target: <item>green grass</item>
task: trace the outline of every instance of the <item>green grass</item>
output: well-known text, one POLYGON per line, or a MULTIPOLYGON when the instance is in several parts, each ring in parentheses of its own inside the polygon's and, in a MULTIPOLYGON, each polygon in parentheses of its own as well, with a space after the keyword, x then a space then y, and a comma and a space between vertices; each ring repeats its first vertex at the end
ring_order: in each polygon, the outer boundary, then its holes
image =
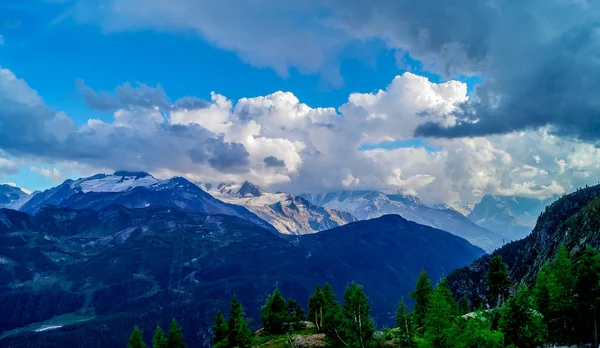
MULTIPOLYGON (((289 347, 288 335, 284 334, 282 335, 268 335, 256 337, 252 339, 253 346, 264 348, 272 348, 289 347)), ((304 336, 308 336, 319 333, 313 328, 307 328, 307 329, 296 331, 289 334, 291 338, 292 337, 297 335, 304 336)))

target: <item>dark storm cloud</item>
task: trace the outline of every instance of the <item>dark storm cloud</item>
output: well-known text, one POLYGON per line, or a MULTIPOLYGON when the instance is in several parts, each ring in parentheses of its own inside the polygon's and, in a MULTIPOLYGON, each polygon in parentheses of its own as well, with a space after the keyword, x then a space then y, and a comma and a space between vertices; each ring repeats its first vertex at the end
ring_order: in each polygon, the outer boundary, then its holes
POLYGON ((536 0, 526 2, 511 0, 470 0, 454 1, 434 0, 412 1, 407 0, 349 1, 333 1, 335 22, 358 37, 379 37, 389 42, 390 46, 408 50, 411 56, 422 61, 425 68, 449 77, 455 77, 461 74, 482 76, 486 81, 476 90, 475 96, 468 105, 463 105, 457 113, 460 121, 456 126, 449 127, 428 123, 416 129, 415 136, 443 137, 465 137, 498 134, 549 126, 555 134, 573 136, 586 140, 600 140, 600 103, 596 101, 600 92, 600 80, 594 77, 600 69, 600 3, 589 1, 550 0, 546 1, 536 0))
POLYGON ((285 167, 285 162, 282 160, 274 156, 268 156, 263 159, 263 161, 267 167, 285 167))

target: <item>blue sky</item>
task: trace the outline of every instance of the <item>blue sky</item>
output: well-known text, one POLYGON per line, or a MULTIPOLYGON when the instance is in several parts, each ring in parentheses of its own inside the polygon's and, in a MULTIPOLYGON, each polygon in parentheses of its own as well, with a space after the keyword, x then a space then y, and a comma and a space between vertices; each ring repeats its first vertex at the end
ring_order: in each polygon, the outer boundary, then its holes
POLYGON ((160 177, 183 175, 196 182, 251 181, 268 189, 295 192, 318 192, 343 189, 374 189, 415 194, 426 202, 475 202, 485 193, 546 197, 561 194, 600 175, 600 149, 592 145, 600 138, 597 97, 600 84, 588 77, 600 69, 595 35, 599 5, 550 0, 555 6, 540 7, 538 1, 515 7, 501 0, 477 1, 326 0, 317 2, 298 0, 229 0, 221 2, 197 0, 0 0, 0 179, 34 190, 47 188, 66 178, 119 169, 148 171, 160 177), (541 12, 548 21, 546 26, 530 16, 541 12))
MULTIPOLYGON (((439 76, 423 70, 419 61, 409 59, 409 67, 399 67, 394 50, 387 49, 382 41, 374 40, 358 47, 348 47, 338 56, 343 85, 333 86, 319 74, 303 74, 291 67, 288 76, 282 77, 269 67, 257 67, 246 63, 234 52, 218 48, 193 31, 161 32, 150 30, 104 33, 95 26, 77 24, 70 20, 61 20, 60 8, 52 4, 32 6, 30 2, 25 2, 28 6, 8 5, 0 19, 0 33, 4 38, 4 44, 0 48, 0 66, 9 69, 35 89, 52 109, 66 112, 79 126, 92 117, 108 121, 112 116, 110 112, 101 112, 89 109, 76 89, 76 80, 81 79, 98 91, 112 91, 116 86, 129 81, 161 86, 173 100, 190 95, 208 99, 212 90, 234 100, 268 94, 278 90, 291 91, 303 102, 311 106, 336 107, 346 102, 349 94, 353 92, 367 93, 385 87, 394 76, 404 73, 407 69, 437 82, 441 80, 439 76), (367 58, 360 51, 365 49, 380 52, 367 58)), ((5 180, 33 190, 43 189, 54 184, 51 180, 23 166, 18 173, 10 176, 5 180)), ((433 150, 423 139, 367 144, 363 149, 406 147, 423 147, 433 150)), ((478 79, 465 79, 471 91, 478 79)))

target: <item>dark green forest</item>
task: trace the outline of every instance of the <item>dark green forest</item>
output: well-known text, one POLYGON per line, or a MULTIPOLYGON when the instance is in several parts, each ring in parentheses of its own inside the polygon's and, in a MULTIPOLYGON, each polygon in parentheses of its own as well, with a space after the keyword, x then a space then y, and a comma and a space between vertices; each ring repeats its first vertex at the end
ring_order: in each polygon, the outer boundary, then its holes
MULTIPOLYGON (((294 335, 321 335, 325 339, 315 346, 344 347, 453 347, 476 348, 515 347, 537 347, 547 344, 565 345, 598 343, 598 317, 600 310, 600 252, 593 248, 587 248, 576 261, 572 259, 562 245, 555 258, 543 266, 532 289, 523 284, 511 280, 501 256, 494 257, 488 269, 486 281, 487 294, 485 303, 473 309, 466 298, 455 299, 444 277, 434 285, 425 271, 421 273, 410 296, 414 303, 413 311, 409 311, 404 299, 400 299, 395 311, 395 328, 378 328, 370 313, 369 300, 361 285, 354 283, 347 284, 342 300, 338 300, 331 285, 318 286, 308 301, 307 312, 295 299, 286 299, 278 289, 268 296, 262 309, 260 319, 263 328, 254 333, 250 328, 242 304, 233 296, 227 319, 220 311, 216 313, 211 342, 214 347, 224 348, 237 347, 295 347, 294 335)), ((156 331, 151 347, 184 347, 184 337, 174 318, 165 337, 159 326, 156 331)), ((135 327, 127 347, 146 347, 141 332, 135 327)))

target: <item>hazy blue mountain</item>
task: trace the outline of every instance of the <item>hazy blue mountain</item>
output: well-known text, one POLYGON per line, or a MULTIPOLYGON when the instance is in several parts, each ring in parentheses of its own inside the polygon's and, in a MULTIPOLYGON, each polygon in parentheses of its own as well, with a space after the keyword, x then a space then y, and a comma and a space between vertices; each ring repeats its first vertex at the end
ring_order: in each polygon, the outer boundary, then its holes
POLYGON ((32 196, 18 187, 6 184, 0 184, 0 208, 18 209, 30 199, 32 196))
POLYGON ((91 177, 77 180, 68 180, 56 187, 42 192, 36 195, 20 209, 29 213, 34 213, 43 207, 52 205, 77 209, 93 209, 98 210, 113 204, 117 204, 132 208, 142 208, 150 206, 160 206, 178 208, 202 213, 223 214, 237 216, 274 230, 269 224, 245 208, 237 205, 225 203, 213 197, 204 191, 197 185, 181 177, 176 177, 166 180, 159 181, 146 173, 119 171, 112 175, 99 174, 91 177))
POLYGON ((533 198, 510 196, 485 195, 480 202, 476 204, 471 212, 468 216, 469 219, 480 226, 498 233, 511 240, 517 240, 522 238, 529 234, 535 225, 537 218, 546 206, 553 202, 557 198, 552 198, 544 200, 540 200, 533 198))
POLYGON ((408 220, 447 231, 463 238, 489 252, 501 246, 506 237, 477 225, 454 209, 436 209, 423 204, 416 196, 397 194, 389 195, 376 191, 340 191, 336 192, 301 195, 313 204, 322 206, 329 209, 348 212, 362 220, 373 218, 388 214, 398 214, 408 220))
POLYGON ((465 295, 476 305, 485 297, 486 288, 485 281, 491 258, 496 255, 501 255, 508 268, 509 274, 515 283, 525 283, 532 288, 538 272, 543 265, 553 259, 561 245, 565 246, 573 258, 575 263, 583 250, 588 246, 600 249, 600 235, 598 231, 600 224, 600 184, 578 190, 558 199, 544 209, 531 233, 524 238, 508 244, 497 250, 493 254, 483 256, 467 267, 456 270, 448 278, 454 292, 459 298, 465 295))
MULTIPOLYGON (((257 318, 266 296, 276 288, 305 305, 316 284, 330 282, 340 295, 348 281, 363 283, 371 301, 374 315, 380 325, 391 325, 396 303, 401 296, 407 298, 421 269, 425 269, 435 281, 455 268, 466 265, 483 254, 483 250, 452 234, 408 221, 399 216, 388 215, 372 220, 357 222, 319 233, 289 238, 235 216, 197 213, 178 209, 152 206, 138 210, 113 205, 95 210, 77 210, 55 207, 42 208, 33 216, 10 210, 0 210, 0 303, 0 330, 5 332, 0 347, 42 346, 96 347, 119 346, 125 342, 134 324, 146 332, 152 332, 158 323, 166 327, 171 317, 175 316, 182 325, 188 345, 196 347, 209 346, 209 328, 217 310, 227 311, 231 296, 235 294, 245 306, 250 317, 257 318)), ((250 326, 256 327, 260 324, 255 320, 250 326)))

